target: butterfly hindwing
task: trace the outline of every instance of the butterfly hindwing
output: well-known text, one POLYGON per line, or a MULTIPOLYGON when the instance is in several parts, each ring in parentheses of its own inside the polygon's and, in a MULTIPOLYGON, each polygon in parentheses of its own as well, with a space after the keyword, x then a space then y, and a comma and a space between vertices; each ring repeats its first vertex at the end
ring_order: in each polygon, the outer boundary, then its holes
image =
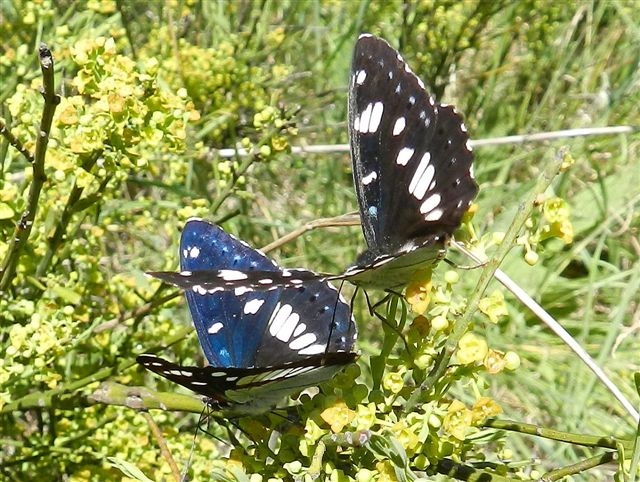
POLYGON ((217 408, 224 408, 228 413, 242 415, 261 413, 270 409, 279 401, 290 393, 328 380, 346 365, 355 359, 355 353, 340 352, 327 355, 320 355, 297 362, 271 367, 249 368, 221 368, 209 366, 201 367, 182 366, 153 355, 145 354, 138 356, 137 361, 151 371, 206 397, 209 404, 217 408))

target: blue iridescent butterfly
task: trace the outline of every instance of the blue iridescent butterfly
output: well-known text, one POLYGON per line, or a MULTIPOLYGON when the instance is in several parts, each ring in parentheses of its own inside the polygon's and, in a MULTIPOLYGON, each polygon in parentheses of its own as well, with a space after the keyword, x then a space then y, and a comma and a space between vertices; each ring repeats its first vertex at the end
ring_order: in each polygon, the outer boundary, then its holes
MULTIPOLYGON (((209 405, 238 414, 262 413, 273 407, 278 401, 295 391, 324 382, 357 357, 353 350, 356 338, 356 328, 349 307, 334 286, 316 278, 302 284, 265 291, 238 289, 227 291, 219 290, 189 289, 185 294, 199 340, 210 366, 203 367, 181 366, 153 355, 146 354, 138 356, 137 361, 146 368, 170 380, 205 396, 209 405)), ((183 271, 215 270, 247 276, 254 271, 271 273, 273 277, 283 276, 281 268, 262 253, 227 233, 218 226, 199 219, 191 219, 185 224, 180 243, 180 264, 183 271)), ((291 270, 302 275, 307 275, 305 270, 291 270)))
MULTIPOLYGON (((473 157, 466 128, 461 117, 452 106, 438 103, 425 90, 423 82, 414 74, 399 53, 385 41, 369 34, 362 34, 357 41, 352 63, 348 100, 350 142, 354 181, 364 236, 368 249, 360 255, 355 263, 341 275, 320 275, 327 279, 345 279, 359 286, 395 290, 400 289, 421 273, 444 257, 447 244, 478 191, 472 170, 473 157)), ((244 276, 226 272, 172 273, 151 273, 156 277, 185 289, 231 289, 239 286, 260 290, 306 282, 312 275, 307 272, 295 276, 284 269, 282 277, 257 272, 244 276)))

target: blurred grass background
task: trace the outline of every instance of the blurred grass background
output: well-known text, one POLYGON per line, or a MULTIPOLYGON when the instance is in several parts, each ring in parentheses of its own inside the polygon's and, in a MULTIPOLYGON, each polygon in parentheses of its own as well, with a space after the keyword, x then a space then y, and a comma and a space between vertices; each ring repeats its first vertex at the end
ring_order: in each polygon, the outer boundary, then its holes
MULTIPOLYGON (((41 81, 35 51, 43 41, 55 52, 57 85, 70 95, 80 91, 88 106, 98 103, 101 92, 122 92, 125 104, 138 94, 146 103, 130 105, 126 120, 107 109, 117 126, 104 141, 94 112, 76 105, 79 121, 60 124, 53 133, 46 166, 48 176, 34 231, 10 289, 2 293, 2 345, 18 347, 6 353, 2 371, 2 445, 8 449, 6 475, 12 480, 36 480, 54 472, 56 480, 112 480, 121 476, 105 459, 116 455, 163 474, 151 451, 131 446, 126 434, 135 426, 136 437, 143 437, 147 426, 129 410, 112 407, 58 411, 22 411, 14 404, 29 394, 62 388, 105 367, 115 367, 191 324, 182 300, 156 307, 154 300, 164 293, 142 275, 144 271, 176 268, 179 227, 192 214, 223 222, 225 228, 255 246, 263 246, 311 220, 357 210, 347 154, 289 154, 288 146, 346 143, 346 94, 352 48, 359 32, 378 33, 396 47, 439 100, 458 106, 473 139, 584 127, 640 124, 640 15, 634 1, 552 3, 534 0, 511 2, 322 2, 318 1, 260 2, 0 1, 3 42, 0 48, 0 114, 25 146, 32 149, 42 104, 35 87, 41 81), (63 242, 52 251, 50 240, 70 191, 84 175, 92 175, 85 182, 86 206, 75 207, 63 242), (53 319, 46 349, 27 345, 35 316, 40 322, 53 319), (220 160, 215 150, 236 146, 255 147, 261 154, 248 159, 220 160), (174 96, 154 100, 149 90, 127 92, 124 87, 145 85, 144 73, 156 77, 158 88, 174 96), (98 74, 102 57, 115 61, 123 77, 113 82, 114 69, 98 74), (77 147, 70 141, 75 135, 84 143, 96 138, 98 147, 77 147), (113 50, 95 40, 100 38, 115 38, 113 50), (103 464, 97 473, 86 468, 96 459, 103 464), (70 438, 63 442, 55 437, 61 426, 70 438), (51 249, 51 262, 43 266, 38 260, 51 249), (80 81, 100 79, 93 91, 80 81), (158 120, 149 116, 154 107, 163 114, 158 120), (26 327, 21 339, 14 326, 26 327)), ((640 370, 640 244, 638 240, 640 193, 639 133, 477 148, 475 170, 480 187, 474 224, 478 233, 488 235, 506 230, 521 199, 534 185, 544 161, 565 145, 576 164, 557 178, 550 193, 568 202, 574 233, 570 246, 552 239, 535 247, 540 259, 533 267, 524 262, 522 247, 514 249, 503 268, 570 331, 637 405, 631 374, 640 370)), ((487 379, 491 394, 509 418, 567 431, 628 436, 634 432, 629 417, 562 343, 507 294, 509 316, 493 325, 479 319, 473 330, 486 336, 491 347, 520 354, 522 367, 487 379)), ((283 265, 340 273, 364 246, 359 227, 313 230, 271 254, 283 265)), ((31 167, 3 140, 0 225, 3 259, 26 199, 31 167)), ((576 446, 511 435, 506 440, 516 459, 536 458, 555 467, 582 459, 588 453, 576 446)), ((356 304, 364 353, 377 350, 379 323, 356 304)), ((134 368, 103 376, 133 385, 151 380, 134 368)), ((195 336, 172 349, 183 358, 197 358, 195 336)), ((461 271, 460 293, 473 289, 479 270, 461 271)), ((168 414, 158 417, 168 431, 195 422, 190 418, 178 423, 168 414)), ((175 443, 186 451, 191 437, 187 430, 175 443)), ((85 403, 80 391, 71 391, 71 402, 85 403)), ((204 441, 198 456, 205 460, 210 449, 204 441)), ((575 480, 603 480, 600 473, 575 480)))

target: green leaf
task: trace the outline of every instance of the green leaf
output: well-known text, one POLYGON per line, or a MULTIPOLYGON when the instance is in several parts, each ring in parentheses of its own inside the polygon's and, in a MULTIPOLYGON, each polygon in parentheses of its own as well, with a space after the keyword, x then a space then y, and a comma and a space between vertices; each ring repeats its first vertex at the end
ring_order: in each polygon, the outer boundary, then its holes
POLYGON ((0 219, 11 219, 14 215, 15 214, 13 209, 6 203, 2 202, 0 202, 0 219))
POLYGON ((113 467, 118 469, 126 476, 135 480, 142 482, 155 482, 146 476, 138 467, 131 463, 125 460, 115 457, 107 457, 107 458, 113 467))

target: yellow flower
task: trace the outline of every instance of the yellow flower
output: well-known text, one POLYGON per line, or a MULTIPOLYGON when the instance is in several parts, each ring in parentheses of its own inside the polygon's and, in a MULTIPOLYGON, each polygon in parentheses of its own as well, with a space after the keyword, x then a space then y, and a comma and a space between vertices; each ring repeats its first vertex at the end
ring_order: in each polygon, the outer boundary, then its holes
POLYGON ((432 283, 430 278, 427 280, 422 280, 411 283, 407 286, 405 296, 407 301, 411 307, 411 310, 418 315, 422 315, 427 309, 431 300, 432 283))
POLYGON ((480 299, 479 306, 480 311, 486 315, 492 323, 497 323, 500 317, 508 315, 508 312, 503 293, 496 289, 490 296, 480 299))
POLYGON ((382 385, 384 389, 394 394, 399 393, 404 387, 403 372, 392 372, 385 374, 382 385))
POLYGON ((409 454, 413 454, 417 452, 420 445, 420 440, 416 432, 417 430, 413 427, 408 427, 405 421, 395 422, 391 429, 397 439, 403 447, 409 454))
POLYGON ((356 430, 366 430, 370 429, 377 423, 376 412, 376 408, 375 403, 372 402, 366 405, 362 404, 357 406, 356 413, 356 430))
POLYGON ((483 338, 477 336, 472 333, 465 333, 458 343, 458 350, 456 354, 458 361, 463 365, 481 361, 484 359, 488 351, 488 346, 486 342, 483 338))
POLYGON ((477 400, 472 409, 472 415, 474 424, 479 425, 483 423, 488 419, 502 413, 502 409, 493 399, 486 397, 482 397, 477 400))
POLYGON ((445 416, 443 423, 443 427, 445 431, 457 439, 463 441, 468 428, 472 427, 473 416, 472 412, 461 402, 457 400, 454 400, 449 407, 445 416))
POLYGON ((322 419, 330 425, 331 429, 334 433, 338 433, 342 431, 344 427, 353 421, 356 416, 356 412, 348 408, 346 404, 341 401, 322 411, 320 415, 322 419))
POLYGON ((497 350, 489 349, 484 359, 483 364, 487 370, 491 374, 496 374, 500 372, 505 368, 507 363, 503 353, 497 350))
POLYGON ((377 482, 396 482, 398 481, 393 464, 389 460, 385 460, 376 463, 376 469, 378 470, 379 474, 377 478, 377 482))
POLYGON ((542 213, 545 219, 549 224, 542 229, 541 239, 545 239, 551 237, 557 237, 567 244, 573 242, 573 227, 570 221, 570 209, 568 204, 561 198, 556 197, 545 200, 542 206, 542 213))

